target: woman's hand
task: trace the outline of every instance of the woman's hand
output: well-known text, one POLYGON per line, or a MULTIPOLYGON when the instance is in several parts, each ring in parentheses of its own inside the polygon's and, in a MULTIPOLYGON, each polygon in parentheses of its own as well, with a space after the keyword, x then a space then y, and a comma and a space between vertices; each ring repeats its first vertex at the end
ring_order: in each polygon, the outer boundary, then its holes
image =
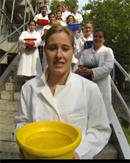
POLYGON ((20 148, 19 151, 20 149, 20 154, 19 155, 20 159, 25 159, 23 152, 20 148))
POLYGON ((78 153, 75 152, 74 154, 74 158, 72 159, 80 159, 78 153))

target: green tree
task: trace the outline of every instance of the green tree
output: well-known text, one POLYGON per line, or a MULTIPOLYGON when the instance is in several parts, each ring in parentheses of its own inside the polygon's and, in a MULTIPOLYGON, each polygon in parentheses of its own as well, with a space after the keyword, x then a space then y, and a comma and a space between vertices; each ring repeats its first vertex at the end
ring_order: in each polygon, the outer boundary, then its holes
POLYGON ((78 0, 64 0, 63 3, 67 5, 70 11, 72 11, 72 8, 76 6, 78 6, 78 0))
POLYGON ((78 6, 78 0, 71 0, 73 1, 67 0, 60 1, 58 0, 52 0, 50 7, 50 10, 53 12, 57 11, 57 5, 59 4, 63 4, 67 5, 70 11, 72 11, 72 9, 74 6, 78 6))
POLYGON ((56 12, 57 10, 57 6, 58 4, 62 4, 64 2, 57 0, 52 0, 51 2, 50 9, 52 12, 56 12))
POLYGON ((130 1, 128 0, 106 0, 102 1, 98 0, 99 1, 89 0, 89 3, 83 7, 83 10, 86 12, 89 10, 91 10, 91 12, 90 13, 86 13, 84 15, 84 22, 88 20, 89 20, 93 21, 95 29, 96 28, 103 28, 106 30, 107 34, 106 45, 112 48, 114 52, 115 57, 121 64, 125 69, 130 63, 129 61, 130 57, 130 13, 129 15, 130 9, 130 1))

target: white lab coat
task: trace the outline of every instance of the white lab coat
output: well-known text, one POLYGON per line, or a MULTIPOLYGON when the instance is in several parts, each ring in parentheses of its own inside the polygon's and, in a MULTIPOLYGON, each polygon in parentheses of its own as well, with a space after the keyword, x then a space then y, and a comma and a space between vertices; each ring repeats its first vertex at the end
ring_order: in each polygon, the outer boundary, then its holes
POLYGON ((93 74, 93 81, 97 83, 101 92, 102 96, 103 97, 106 108, 110 123, 111 123, 111 89, 111 78, 110 74, 113 68, 114 64, 114 57, 112 49, 103 45, 97 52, 94 52, 93 48, 88 49, 84 50, 79 60, 79 61, 78 65, 82 65, 97 66, 96 68, 92 68, 93 74))
POLYGON ((77 23, 82 23, 83 19, 82 15, 81 14, 77 12, 76 14, 72 13, 70 14, 73 15, 77 23))
MULTIPOLYGON (((34 17, 34 20, 37 22, 38 19, 43 19, 48 20, 48 16, 47 14, 44 18, 42 14, 40 14, 42 13, 38 14, 34 17)), ((37 23, 36 30, 36 31, 40 33, 41 36, 41 31, 43 27, 43 25, 38 25, 37 23)))
POLYGON ((75 44, 74 49, 75 47, 74 55, 77 60, 79 59, 81 55, 84 50, 84 42, 81 38, 77 38, 77 40, 75 36, 75 44))
POLYGON ((22 86, 20 102, 17 115, 15 118, 15 122, 16 130, 25 124, 35 121, 60 121, 68 123, 73 125, 80 129, 82 136, 82 140, 79 146, 76 150, 82 160, 83 158, 87 159, 91 158, 103 149, 103 148, 108 142, 111 132, 106 113, 105 108, 101 94, 97 85, 94 83, 78 75, 71 72, 65 85, 57 85, 54 96, 53 96, 49 87, 46 81, 47 77, 47 71, 45 71, 46 75, 38 76, 32 79, 27 82, 22 86))
POLYGON ((62 19, 65 23, 66 22, 66 18, 70 15, 71 15, 71 12, 66 10, 65 12, 62 12, 62 19))
POLYGON ((27 31, 23 31, 20 36, 19 38, 19 42, 21 46, 20 55, 21 56, 20 59, 18 66, 17 75, 28 76, 35 76, 39 74, 42 74, 42 69, 40 60, 39 55, 38 46, 39 46, 41 42, 41 38, 38 32, 35 31, 31 32, 29 30, 27 31), (25 41, 24 39, 27 38, 35 38, 38 40, 34 41, 35 43, 35 48, 31 50, 26 49, 25 41))

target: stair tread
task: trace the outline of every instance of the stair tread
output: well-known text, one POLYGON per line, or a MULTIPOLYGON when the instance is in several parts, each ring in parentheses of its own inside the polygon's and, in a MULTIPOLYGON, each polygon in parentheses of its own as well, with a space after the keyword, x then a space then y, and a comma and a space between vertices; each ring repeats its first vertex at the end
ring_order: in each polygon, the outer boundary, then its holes
POLYGON ((103 150, 99 152, 94 158, 95 159, 117 159, 117 152, 118 152, 116 148, 115 148, 113 144, 108 144, 102 149, 103 150))
POLYGON ((15 100, 17 101, 13 100, 8 100, 0 99, 0 103, 8 103, 13 102, 14 103, 18 103, 20 101, 15 100))

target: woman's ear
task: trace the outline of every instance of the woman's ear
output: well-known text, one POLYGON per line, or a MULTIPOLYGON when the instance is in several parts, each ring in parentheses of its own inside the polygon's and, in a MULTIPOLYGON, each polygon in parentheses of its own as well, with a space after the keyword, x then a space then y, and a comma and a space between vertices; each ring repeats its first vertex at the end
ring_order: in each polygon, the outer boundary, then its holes
POLYGON ((43 49, 44 53, 45 51, 45 56, 46 54, 46 49, 44 44, 43 49))

